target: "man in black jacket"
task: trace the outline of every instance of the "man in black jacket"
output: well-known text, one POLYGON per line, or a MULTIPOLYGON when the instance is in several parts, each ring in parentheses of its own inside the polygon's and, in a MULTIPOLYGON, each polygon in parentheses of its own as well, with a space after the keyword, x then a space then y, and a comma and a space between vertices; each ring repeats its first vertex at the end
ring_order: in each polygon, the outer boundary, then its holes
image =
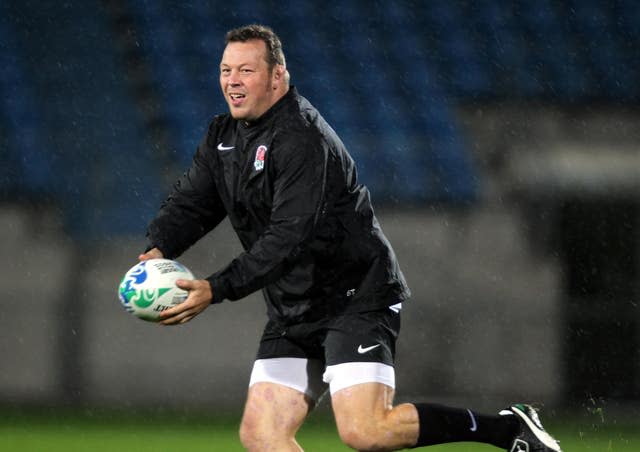
POLYGON ((391 450, 457 441, 481 441, 512 450, 559 451, 557 444, 542 428, 532 407, 518 404, 494 416, 427 403, 404 404, 393 407, 395 342, 400 328, 400 310, 410 293, 392 250, 375 217, 367 188, 358 183, 354 163, 340 139, 313 106, 291 86, 279 38, 269 28, 253 25, 229 31, 220 67, 220 85, 230 113, 215 117, 187 170, 148 228, 149 247, 140 260, 157 257, 176 258, 228 216, 245 250, 223 269, 202 280, 177 282, 179 286, 190 291, 187 301, 162 313, 163 325, 185 324, 211 304, 240 299, 261 288, 267 305, 268 318, 251 375, 248 396, 240 430, 241 441, 248 450, 300 451, 294 435, 328 385, 340 437, 348 445, 359 450, 391 450))

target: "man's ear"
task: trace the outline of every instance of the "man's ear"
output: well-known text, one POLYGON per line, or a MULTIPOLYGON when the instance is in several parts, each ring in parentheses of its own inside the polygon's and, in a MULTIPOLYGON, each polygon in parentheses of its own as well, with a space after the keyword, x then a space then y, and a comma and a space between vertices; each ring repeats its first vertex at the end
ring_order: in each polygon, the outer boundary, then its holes
MULTIPOLYGON (((274 69, 273 78, 274 82, 276 82, 279 84, 283 83, 285 78, 286 68, 282 65, 276 65, 274 69)), ((275 85, 273 89, 276 89, 275 85)))

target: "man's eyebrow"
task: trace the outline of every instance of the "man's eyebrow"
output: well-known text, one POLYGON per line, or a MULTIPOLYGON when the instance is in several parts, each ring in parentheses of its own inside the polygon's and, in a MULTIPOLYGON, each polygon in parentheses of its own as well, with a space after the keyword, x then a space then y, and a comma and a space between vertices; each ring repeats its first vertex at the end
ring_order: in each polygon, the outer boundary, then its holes
MULTIPOLYGON (((235 65, 235 66, 239 67, 248 66, 252 66, 252 63, 246 62, 245 62, 235 65)), ((232 66, 228 63, 221 62, 220 64, 221 68, 223 66, 231 67, 232 66)))

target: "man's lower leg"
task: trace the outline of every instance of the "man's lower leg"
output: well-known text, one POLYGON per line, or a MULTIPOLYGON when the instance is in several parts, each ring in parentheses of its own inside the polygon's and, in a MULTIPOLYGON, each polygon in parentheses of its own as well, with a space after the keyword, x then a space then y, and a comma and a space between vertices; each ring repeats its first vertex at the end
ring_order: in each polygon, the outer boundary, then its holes
POLYGON ((416 403, 420 427, 420 431, 416 447, 462 441, 470 441, 486 443, 505 449, 511 444, 519 429, 519 421, 512 416, 486 415, 477 413, 468 409, 452 408, 437 404, 425 403, 416 403))

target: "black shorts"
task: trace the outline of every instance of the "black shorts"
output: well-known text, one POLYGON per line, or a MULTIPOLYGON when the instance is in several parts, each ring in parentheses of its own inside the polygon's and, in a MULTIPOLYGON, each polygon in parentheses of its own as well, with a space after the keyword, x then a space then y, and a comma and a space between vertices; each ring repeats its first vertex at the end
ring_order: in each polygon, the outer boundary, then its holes
POLYGON ((256 359, 285 358, 303 358, 323 361, 325 367, 343 363, 364 362, 375 362, 394 366, 395 345, 400 329, 400 312, 389 308, 375 311, 348 314, 312 322, 283 326, 273 321, 269 321, 264 329, 256 359))

